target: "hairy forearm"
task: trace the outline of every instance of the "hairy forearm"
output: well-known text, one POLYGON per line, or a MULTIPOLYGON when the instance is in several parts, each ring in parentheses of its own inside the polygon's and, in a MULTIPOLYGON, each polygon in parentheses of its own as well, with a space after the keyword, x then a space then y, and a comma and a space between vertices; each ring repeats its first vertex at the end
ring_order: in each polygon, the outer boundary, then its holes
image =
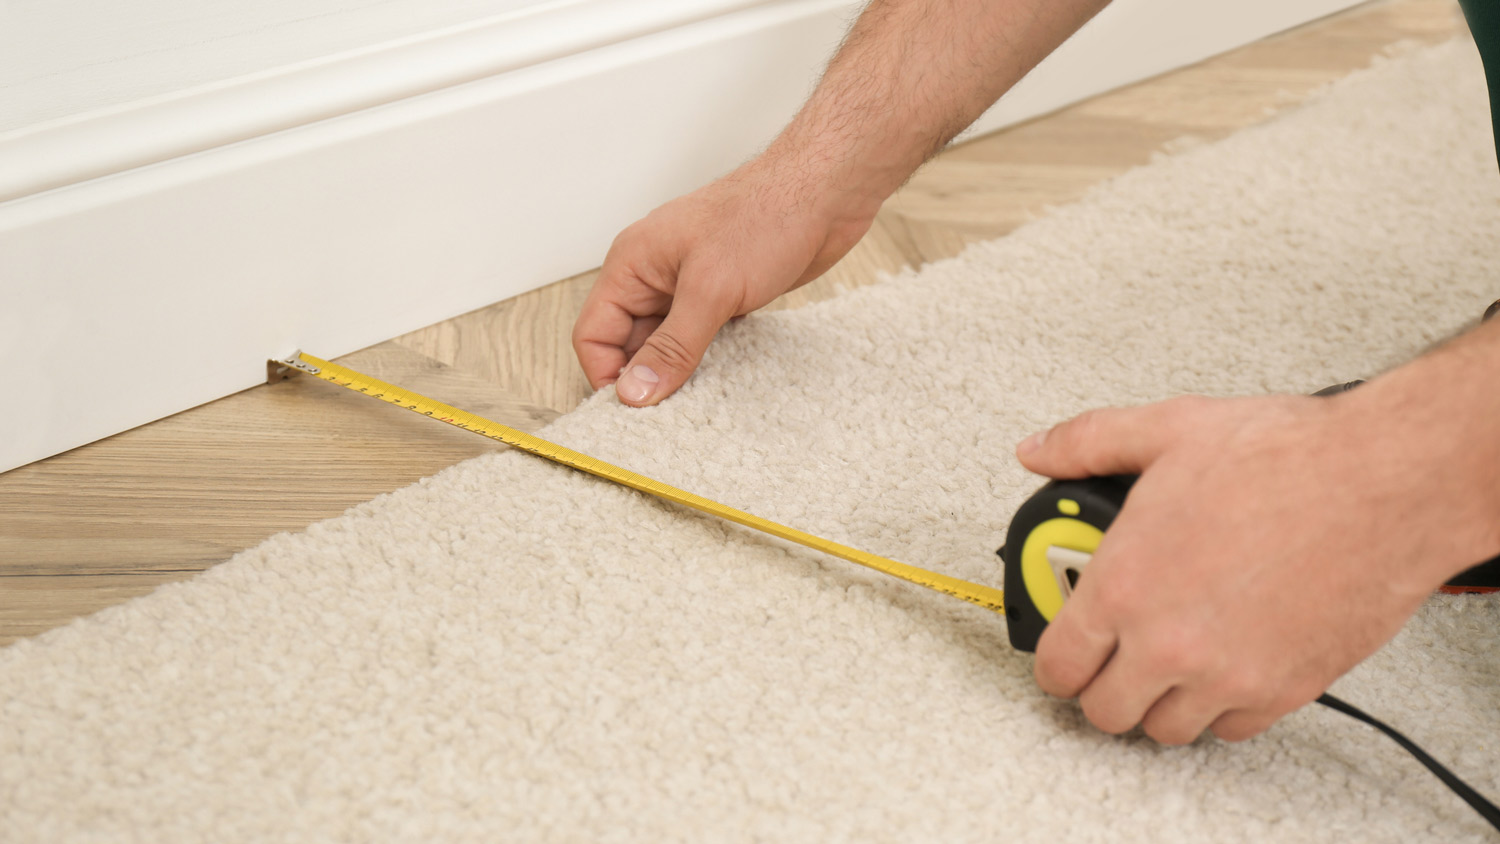
POLYGON ((813 186, 820 194, 869 214, 919 167, 1106 4, 1109 0, 873 0, 855 23, 808 102, 762 157, 788 176, 813 186))
POLYGON ((1345 395, 1360 430, 1350 434, 1366 441, 1363 458, 1356 452, 1353 458, 1380 461, 1414 490, 1426 490, 1416 508, 1431 506, 1432 513, 1412 513, 1413 519, 1452 526, 1453 555, 1434 554, 1429 578, 1439 581, 1500 552, 1500 319, 1494 319, 1345 395))

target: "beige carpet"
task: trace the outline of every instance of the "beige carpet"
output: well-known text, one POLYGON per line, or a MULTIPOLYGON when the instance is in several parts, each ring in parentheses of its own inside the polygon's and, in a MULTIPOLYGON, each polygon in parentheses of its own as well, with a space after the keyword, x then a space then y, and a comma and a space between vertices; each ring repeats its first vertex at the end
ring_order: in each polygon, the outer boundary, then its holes
MULTIPOLYGON (((195 579, 0 651, 0 841, 115 841, 1485 841, 1481 821, 1383 737, 1321 708, 1298 712, 1252 743, 1164 749, 1139 736, 1109 737, 1087 727, 1073 704, 1043 697, 1031 681, 1031 658, 1009 649, 1002 620, 975 608, 701 517, 513 452, 476 459, 296 535, 281 535, 195 579)), ((728 329, 691 385, 660 409, 629 410, 604 393, 549 428, 551 438, 683 487, 881 554, 981 581, 1000 580, 995 550, 1014 507, 1038 484, 1011 456, 1021 436, 1087 407, 1176 395, 1303 392, 1380 370, 1471 321, 1499 294, 1500 187, 1474 45, 1456 43, 1387 61, 1272 123, 1144 167, 1008 237, 913 274, 805 310, 754 317, 728 329)), ((1392 644, 1335 687, 1338 694, 1397 724, 1492 795, 1500 795, 1500 600, 1434 599, 1392 644)))

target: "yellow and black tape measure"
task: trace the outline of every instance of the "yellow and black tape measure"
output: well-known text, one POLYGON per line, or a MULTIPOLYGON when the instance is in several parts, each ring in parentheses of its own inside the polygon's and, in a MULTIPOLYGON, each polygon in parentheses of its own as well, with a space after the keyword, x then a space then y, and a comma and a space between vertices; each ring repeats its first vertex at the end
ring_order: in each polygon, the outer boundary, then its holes
POLYGON ((1049 482, 1019 508, 1008 529, 1005 545, 998 552, 1004 563, 1008 602, 1006 610, 1009 637, 1013 647, 1033 653, 1042 631, 1061 609, 1124 502, 1136 476, 1121 475, 1049 482))
POLYGON ((607 480, 805 546, 942 593, 956 597, 997 613, 1004 613, 1004 595, 1000 589, 965 581, 852 548, 754 515, 671 486, 504 425, 467 412, 344 367, 300 352, 283 359, 269 361, 269 376, 273 379, 299 372, 476 433, 565 466, 583 471, 607 480))

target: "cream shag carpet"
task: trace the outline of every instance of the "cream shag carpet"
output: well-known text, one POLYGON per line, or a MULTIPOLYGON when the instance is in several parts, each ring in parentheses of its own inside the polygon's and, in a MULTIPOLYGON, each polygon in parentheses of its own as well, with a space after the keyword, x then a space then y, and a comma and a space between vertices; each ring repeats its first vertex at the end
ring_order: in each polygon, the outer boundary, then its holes
MULTIPOLYGON (((1013 652, 995 615, 512 452, 469 461, 296 535, 280 535, 195 579, 0 651, 0 838, 5 841, 868 841, 1483 841, 1482 822, 1385 738, 1319 707, 1298 712, 1253 742, 1165 749, 1140 736, 1107 737, 1033 686, 1030 657, 1013 652)), ((1001 579, 995 551, 1013 510, 1038 484, 1011 455, 1023 435, 1094 405, 1142 402, 1179 394, 1303 393, 1395 364, 1474 319, 1499 292, 1500 188, 1475 47, 1458 42, 1385 61, 1267 124, 1140 168, 1007 238, 818 307, 751 318, 726 330, 690 387, 658 409, 630 410, 605 392, 549 428, 551 438, 682 487, 877 553, 989 583, 1001 579)), ((1436 598, 1393 643, 1334 687, 1338 694, 1403 728, 1491 795, 1500 795, 1500 601, 1436 598)))

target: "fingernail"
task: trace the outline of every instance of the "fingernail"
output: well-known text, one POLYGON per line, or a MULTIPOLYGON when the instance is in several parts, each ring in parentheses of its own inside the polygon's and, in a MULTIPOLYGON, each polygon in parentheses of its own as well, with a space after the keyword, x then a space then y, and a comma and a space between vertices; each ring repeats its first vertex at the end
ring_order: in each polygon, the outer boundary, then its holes
POLYGON ((1021 443, 1017 450, 1018 455, 1028 455, 1038 450, 1044 443, 1049 431, 1041 431, 1030 436, 1021 443))
POLYGON ((632 367, 621 376, 616 384, 616 390, 618 395, 627 402, 638 403, 646 401, 656 389, 660 379, 658 375, 651 369, 643 365, 637 365, 632 367))

